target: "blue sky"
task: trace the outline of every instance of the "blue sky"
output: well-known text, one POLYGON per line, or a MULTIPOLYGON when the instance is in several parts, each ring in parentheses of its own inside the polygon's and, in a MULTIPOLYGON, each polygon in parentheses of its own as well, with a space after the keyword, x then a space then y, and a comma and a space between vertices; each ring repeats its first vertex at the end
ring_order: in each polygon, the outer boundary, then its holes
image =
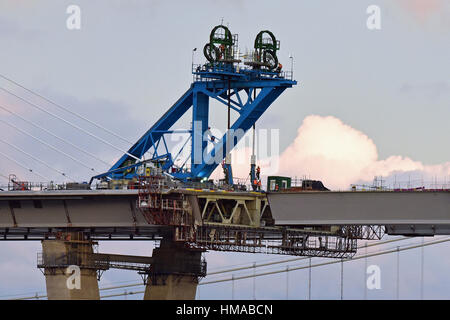
MULTIPOLYGON (((38 1, 0 0, 0 72, 118 133, 133 142, 154 123, 189 86, 192 48, 203 48, 211 28, 223 19, 233 33, 238 33, 240 49, 251 48, 254 37, 262 29, 271 29, 281 41, 280 60, 288 69, 290 52, 294 57, 294 73, 299 85, 283 94, 258 122, 258 128, 280 128, 280 148, 286 162, 288 155, 303 155, 301 168, 288 168, 294 174, 310 174, 337 188, 347 187, 349 183, 366 182, 377 173, 392 179, 395 173, 404 179, 426 177, 450 181, 450 160, 449 137, 450 101, 449 62, 450 4, 444 0, 427 0, 269 1, 196 1, 42 0, 38 1), (331 155, 324 150, 319 155, 325 158, 321 166, 312 166, 306 137, 315 136, 316 130, 306 132, 304 119, 315 119, 317 126, 330 124, 337 129, 322 137, 325 146, 331 135, 356 137, 352 145, 342 145, 340 153, 331 155), (66 27, 66 9, 72 3, 81 7, 82 21, 81 30, 69 31, 66 27), (366 28, 366 7, 376 3, 381 9, 381 30, 371 31, 366 28), (366 165, 356 173, 349 164, 350 153, 366 165), (347 174, 347 179, 327 169, 336 165, 335 159, 344 159, 338 164, 347 174), (296 136, 306 139, 296 144, 296 136)), ((25 287, 44 288, 43 278, 35 268, 35 254, 39 249, 40 243, 5 243, 1 244, 0 270, 9 270, 18 276, 0 276, 0 293, 18 291, 25 287)), ((111 163, 120 156, 120 152, 98 142, 0 92, 0 102, 111 163)), ((88 180, 91 172, 1 124, 4 139, 20 146, 58 168, 82 180, 88 180)), ((2 151, 28 164, 53 179, 60 180, 57 174, 2 144, 2 151)), ((265 259, 254 256, 212 253, 210 261, 229 265, 242 260, 265 259)), ((46 105, 51 110, 123 148, 128 145, 70 116, 46 105)), ((37 179, 6 159, 0 158, 1 174, 15 173, 24 179, 37 179)), ((148 243, 119 243, 118 247, 128 251, 139 250, 149 253, 148 243)), ((70 153, 75 151, 30 126, 28 130, 70 153)), ((107 168, 101 163, 78 153, 74 154, 100 171, 107 168)), ((217 109, 211 116, 212 123, 218 126, 226 111, 217 109)), ((24 125, 21 121, 0 111, 0 117, 17 125, 24 125)), ((116 280, 134 278, 130 273, 116 272, 111 278, 116 280)), ((219 285, 214 289, 201 289, 218 297, 223 290, 219 285)), ((438 297, 445 297, 445 287, 436 280, 438 297)), ((101 243, 101 251, 114 250, 114 245, 101 243)), ((199 49, 194 57, 197 64, 204 60, 199 49)), ((274 276, 273 283, 283 282, 283 276, 274 276)), ((445 278, 445 268, 439 269, 435 273, 445 278)), ((8 83, 0 79, 0 86, 11 89, 8 83)), ((413 253, 405 254, 414 266, 413 253)), ((322 280, 320 288, 326 288, 329 282, 322 280)), ((325 289, 317 297, 327 298, 325 289)), ((188 126, 188 120, 183 118, 182 125, 188 126)))

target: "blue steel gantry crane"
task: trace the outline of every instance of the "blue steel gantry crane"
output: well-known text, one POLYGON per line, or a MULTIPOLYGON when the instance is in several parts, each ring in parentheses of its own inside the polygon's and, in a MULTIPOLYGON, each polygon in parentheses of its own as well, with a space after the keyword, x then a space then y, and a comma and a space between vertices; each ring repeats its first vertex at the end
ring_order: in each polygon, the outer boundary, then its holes
MULTIPOLYGON (((184 181, 203 181, 209 177, 219 164, 223 164, 227 183, 233 185, 233 180, 229 153, 232 149, 268 108, 285 90, 298 83, 292 79, 292 72, 283 72, 275 54, 279 47, 279 42, 270 31, 262 31, 256 36, 254 52, 250 53, 251 57, 242 67, 237 42, 237 35, 232 35, 227 26, 219 25, 211 31, 210 38, 203 51, 207 61, 204 65, 193 65, 193 74, 194 80, 190 87, 176 102, 107 172, 95 176, 90 180, 97 179, 134 179, 146 169, 141 168, 149 162, 157 163, 161 170, 176 179, 184 181), (208 149, 207 136, 209 128, 210 98, 215 99, 228 107, 228 123, 227 130, 221 139, 216 139, 213 147, 208 149), (175 155, 170 152, 166 140, 169 135, 181 132, 171 128, 192 106, 192 125, 190 130, 185 130, 189 136, 181 149, 175 155), (188 142, 191 141, 190 168, 186 165, 186 160, 180 167, 175 162, 188 142), (230 124, 230 110, 237 112, 237 119, 230 124), (149 150, 151 154, 150 159, 144 160, 144 156, 149 150)), ((255 177, 255 168, 252 162, 251 182, 255 177)))

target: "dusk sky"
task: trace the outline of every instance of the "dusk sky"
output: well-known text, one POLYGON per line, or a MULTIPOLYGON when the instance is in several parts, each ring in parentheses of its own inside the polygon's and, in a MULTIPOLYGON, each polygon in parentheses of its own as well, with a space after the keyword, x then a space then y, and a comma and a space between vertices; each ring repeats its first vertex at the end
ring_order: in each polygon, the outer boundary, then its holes
MULTIPOLYGON (((242 52, 252 47, 254 38, 260 30, 270 29, 282 43, 278 56, 285 69, 290 70, 289 53, 294 57, 294 77, 299 84, 288 90, 270 107, 257 124, 257 129, 279 129, 278 167, 273 172, 261 162, 263 176, 278 174, 319 179, 332 189, 348 189, 352 183, 371 183, 374 176, 383 176, 387 183, 415 181, 450 186, 450 62, 450 2, 446 0, 253 1, 249 0, 210 1, 84 0, 0 0, 0 75, 6 76, 134 142, 186 91, 192 81, 191 68, 192 48, 198 48, 194 56, 194 63, 204 63, 202 50, 211 29, 222 21, 235 33, 239 34, 239 46, 242 52), (81 8, 81 30, 68 30, 66 8, 73 3, 81 8), (369 30, 366 24, 369 15, 365 11, 371 4, 381 8, 381 30, 369 30)), ((0 248, 0 295, 45 291, 44 277, 36 268, 36 252, 40 251, 40 243, 2 242, 0 248)), ((111 164, 121 156, 120 152, 54 119, 0 90, 0 104, 85 149, 111 164)), ((2 139, 21 148, 80 181, 89 181, 92 171, 1 123, 2 139)), ((438 253, 450 249, 445 243, 427 249, 427 267, 434 268, 427 280, 429 298, 449 298, 450 277, 447 272, 450 262, 438 253)), ((100 172, 109 168, 106 164, 83 154, 0 109, 0 119, 18 126, 77 158, 100 172)), ((34 102, 123 149, 128 149, 130 145, 30 95, 0 77, 0 86, 34 102)), ((210 268, 278 258, 271 256, 218 253, 207 253, 210 268)), ((329 287, 338 283, 339 266, 324 268, 315 287, 315 298, 338 298, 329 287)), ((62 181, 61 176, 0 141, 0 150, 53 180, 62 181)), ((403 292, 406 298, 417 298, 417 288, 412 284, 417 277, 417 250, 403 255, 411 267, 402 269, 404 286, 414 288, 403 292)), ((134 254, 151 254, 151 243, 122 242, 118 243, 100 243, 100 250, 134 254)), ((37 181, 41 179, 0 155, 0 184, 5 184, 7 175, 15 172, 21 179, 37 181)), ((268 277, 267 282, 275 286, 272 294, 262 289, 260 297, 284 299, 284 274, 268 277)), ((209 294, 211 298, 228 298, 229 284, 200 288, 200 294, 209 294)), ((139 278, 136 273, 111 271, 104 276, 104 284, 139 278)), ((211 115, 211 125, 223 130, 226 109, 218 105, 211 115)), ((304 298, 305 271, 291 276, 304 288, 292 291, 292 298, 304 298)), ((378 261, 390 276, 394 274, 395 258, 378 261)), ((377 298, 392 298, 392 281, 386 279, 386 292, 376 294, 377 298)), ((249 170, 249 163, 236 166, 235 175, 245 178, 249 170)), ((361 298, 361 289, 355 285, 346 292, 353 298, 361 298)), ((241 283, 248 295, 239 298, 251 298, 251 281, 241 283)), ((362 262, 351 262, 360 265, 353 267, 362 279, 362 262)), ((183 118, 179 126, 186 128, 190 121, 183 118)))

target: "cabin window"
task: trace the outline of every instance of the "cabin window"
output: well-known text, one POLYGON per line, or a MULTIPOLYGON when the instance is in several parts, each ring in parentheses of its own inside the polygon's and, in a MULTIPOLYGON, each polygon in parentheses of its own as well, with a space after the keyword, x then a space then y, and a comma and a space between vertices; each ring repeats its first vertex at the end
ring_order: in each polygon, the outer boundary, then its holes
POLYGON ((271 180, 270 183, 270 190, 275 190, 275 186, 276 182, 275 180, 271 180))

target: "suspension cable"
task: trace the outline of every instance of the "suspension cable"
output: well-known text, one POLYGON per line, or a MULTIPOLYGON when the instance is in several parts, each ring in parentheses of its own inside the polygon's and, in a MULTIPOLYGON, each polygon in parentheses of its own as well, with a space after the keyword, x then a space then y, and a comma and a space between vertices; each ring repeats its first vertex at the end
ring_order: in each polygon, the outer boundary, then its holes
POLYGON ((133 145, 134 143, 124 138, 119 135, 95 122, 90 120, 71 110, 70 109, 63 106, 36 92, 29 89, 17 82, 1 74, 0 73, 0 77, 16 85, 30 93, 31 93, 37 96, 51 104, 85 121, 106 132, 120 139, 125 142, 130 144, 133 145))
POLYGON ((36 123, 26 119, 17 113, 12 111, 4 106, 0 104, 0 108, 7 112, 14 115, 22 120, 27 123, 37 128, 42 130, 48 134, 66 143, 75 148, 79 151, 103 163, 108 166, 110 166, 110 164, 93 154, 77 146, 71 142, 63 138, 56 135, 45 128, 37 124, 36 123))
POLYGON ((73 181, 77 181, 63 172, 57 169, 52 167, 48 164, 25 151, 14 145, 0 138, 0 141, 10 146, 20 152, 35 160, 52 170, 73 181))
POLYGON ((1 173, 0 172, 0 176, 8 180, 9 182, 9 177, 8 177, 5 175, 1 173))
POLYGON ((1 122, 17 130, 39 142, 44 145, 61 154, 67 157, 80 164, 88 169, 92 171, 97 172, 95 169, 88 166, 81 161, 66 153, 65 152, 58 149, 44 141, 25 131, 12 124, 0 119, 0 123, 1 122))
POLYGON ((107 141, 88 131, 55 114, 51 112, 46 110, 38 105, 26 99, 21 97, 14 93, 2 87, 0 87, 0 89, 21 100, 32 106, 49 115, 59 120, 80 131, 109 146, 123 153, 124 153, 138 161, 140 161, 140 159, 133 155, 112 144, 107 141))
MULTIPOLYGON (((289 269, 284 268, 280 270, 271 271, 257 274, 247 275, 235 277, 215 280, 200 283, 197 285, 206 285, 210 284, 250 278, 285 272, 289 272, 307 268, 312 268, 344 262, 350 262, 364 258, 389 254, 397 251, 397 249, 390 250, 384 250, 357 256, 350 259, 344 259, 334 260, 309 266, 305 266, 289 267, 289 269)), ((413 249, 442 243, 450 241, 450 237, 445 237, 440 239, 409 246, 399 249, 400 251, 404 251, 413 249)), ((133 284, 122 285, 110 287, 99 288, 100 291, 107 290, 111 290, 129 287, 135 287, 142 286, 142 283, 135 283, 133 284)), ((135 292, 107 295, 100 296, 104 298, 126 295, 129 294, 135 294, 144 293, 144 291, 133 291, 135 292)), ((46 298, 47 295, 39 295, 26 297, 16 298, 12 300, 24 300, 40 298, 46 298)), ((393 239, 378 244, 379 245, 394 241, 398 239, 393 239)), ((404 237, 397 241, 411 239, 411 237, 404 237)), ((377 244, 373 244, 374 247, 377 244)))
MULTIPOLYGON (((365 255, 361 255, 351 258, 334 260, 316 264, 310 266, 313 267, 318 267, 328 265, 335 264, 343 262, 349 262, 357 260, 368 257, 372 257, 377 256, 388 254, 399 251, 404 251, 413 249, 432 245, 450 241, 450 237, 442 239, 433 241, 426 242, 422 244, 414 245, 407 247, 396 249, 387 250, 379 252, 372 253, 365 255)), ((292 271, 310 268, 308 265, 304 266, 291 267, 288 271, 284 268, 285 269, 264 272, 257 274, 245 275, 236 277, 220 279, 218 280, 207 281, 197 284, 200 285, 205 285, 215 283, 225 282, 250 278, 269 275, 292 271)))
POLYGON ((12 158, 0 151, 0 154, 4 156, 6 158, 15 163, 21 167, 34 174, 40 177, 46 181, 50 181, 52 180, 34 171, 33 170, 33 169, 27 167, 27 166, 12 158))
MULTIPOLYGON (((275 274, 309 268, 317 267, 345 262, 349 262, 363 258, 389 254, 397 251, 399 249, 393 249, 358 256, 351 259, 340 259, 317 264, 309 266, 300 266, 286 269, 286 268, 279 270, 272 271, 260 273, 258 274, 246 275, 235 277, 210 281, 200 283, 197 285, 206 285, 216 283, 238 280, 275 274)), ((416 245, 412 245, 407 247, 401 248, 400 251, 404 251, 426 246, 429 246, 446 242, 450 241, 450 237, 448 237, 443 239, 431 241, 424 243, 416 245)), ((146 291, 140 290, 142 291, 136 291, 128 292, 106 295, 101 296, 101 298, 105 298, 144 293, 146 291)), ((20 298, 23 299, 31 299, 35 297, 33 297, 20 298)), ((122 288, 126 286, 119 286, 122 288)))
MULTIPOLYGON (((281 264, 291 262, 305 260, 309 259, 311 257, 296 257, 294 258, 285 259, 281 260, 271 261, 261 263, 257 263, 253 264, 250 266, 235 266, 235 268, 230 268, 228 269, 211 272, 208 273, 208 276, 219 274, 232 272, 261 267, 269 266, 277 264, 281 264)), ((408 237, 401 237, 403 238, 396 239, 392 239, 380 242, 376 242, 368 245, 367 247, 377 246, 387 244, 393 242, 401 241, 411 239, 408 237)), ((359 246, 358 249, 362 248, 363 247, 359 246)))
MULTIPOLYGON (((296 257, 298 258, 287 259, 278 261, 274 261, 257 265, 258 264, 253 265, 250 267, 243 267, 239 268, 229 269, 208 273, 207 276, 213 275, 221 273, 225 273, 247 269, 253 268, 257 268, 273 264, 278 264, 300 260, 310 259, 310 257, 296 257)), ((100 291, 112 290, 124 288, 134 287, 138 287, 144 285, 141 283, 130 283, 132 284, 127 284, 108 287, 99 288, 100 291)), ((398 241, 409 240, 412 238, 410 237, 403 237, 398 239, 392 239, 384 241, 378 242, 373 243, 368 245, 368 247, 377 246, 386 244, 398 241)), ((21 300, 24 299, 33 299, 37 296, 33 296, 29 297, 16 298, 21 300)), ((41 295, 36 298, 43 298, 48 297, 45 295, 41 295)), ((102 298, 109 297, 107 296, 102 296, 102 298)), ((202 283, 204 284, 213 283, 209 282, 207 283, 202 283)), ((361 246, 357 248, 363 248, 361 246)), ((293 271, 290 268, 289 271, 293 271)), ((231 266, 236 266, 235 264, 231 266)), ((287 271, 284 269, 285 273, 287 271)), ((135 293, 140 293, 139 291, 135 293)), ((257 276, 255 273, 255 277, 257 276)))

